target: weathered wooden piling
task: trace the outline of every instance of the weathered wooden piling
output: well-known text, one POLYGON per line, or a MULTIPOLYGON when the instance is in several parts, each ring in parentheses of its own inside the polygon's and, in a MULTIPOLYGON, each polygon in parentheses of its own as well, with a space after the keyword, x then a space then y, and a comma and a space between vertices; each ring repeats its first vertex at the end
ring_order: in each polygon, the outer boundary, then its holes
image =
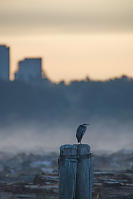
POLYGON ((62 145, 60 149, 59 166, 59 179, 60 177, 59 186, 59 199, 74 199, 75 191, 76 179, 77 161, 76 157, 77 155, 77 146, 75 145, 62 145))
POLYGON ((59 184, 59 199, 92 199, 92 180, 93 172, 91 160, 90 146, 85 144, 79 144, 77 145, 65 145, 61 146, 60 150, 59 165, 59 175, 60 179, 59 184))

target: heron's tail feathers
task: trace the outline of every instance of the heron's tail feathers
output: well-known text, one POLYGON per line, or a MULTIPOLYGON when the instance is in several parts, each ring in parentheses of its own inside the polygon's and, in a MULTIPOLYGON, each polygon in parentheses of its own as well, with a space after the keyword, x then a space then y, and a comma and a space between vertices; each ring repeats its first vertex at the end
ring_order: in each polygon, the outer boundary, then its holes
POLYGON ((81 141, 82 140, 77 138, 79 144, 81 142, 81 141))

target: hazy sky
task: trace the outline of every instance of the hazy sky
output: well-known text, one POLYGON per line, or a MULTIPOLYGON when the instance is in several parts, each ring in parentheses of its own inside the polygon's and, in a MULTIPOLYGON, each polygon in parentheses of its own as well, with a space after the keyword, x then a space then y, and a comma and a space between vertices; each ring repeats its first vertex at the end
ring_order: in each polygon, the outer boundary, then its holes
POLYGON ((44 67, 49 77, 53 80, 57 81, 63 79, 67 80, 76 79, 80 79, 89 76, 95 79, 105 79, 114 76, 119 76, 124 73, 133 77, 133 0, 25 0, 21 1, 17 0, 0 0, 0 43, 4 43, 11 46, 11 70, 12 74, 16 68, 18 60, 22 59, 26 56, 42 56, 44 60, 44 67))

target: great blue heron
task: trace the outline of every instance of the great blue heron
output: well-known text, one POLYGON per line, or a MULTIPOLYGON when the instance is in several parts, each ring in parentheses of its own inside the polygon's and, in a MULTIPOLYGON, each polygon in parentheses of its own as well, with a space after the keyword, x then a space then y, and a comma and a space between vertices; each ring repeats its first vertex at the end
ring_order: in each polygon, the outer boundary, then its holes
POLYGON ((81 143, 81 142, 83 135, 84 135, 88 125, 90 124, 82 124, 80 125, 79 125, 78 129, 77 127, 76 137, 78 141, 78 143, 82 144, 81 143))

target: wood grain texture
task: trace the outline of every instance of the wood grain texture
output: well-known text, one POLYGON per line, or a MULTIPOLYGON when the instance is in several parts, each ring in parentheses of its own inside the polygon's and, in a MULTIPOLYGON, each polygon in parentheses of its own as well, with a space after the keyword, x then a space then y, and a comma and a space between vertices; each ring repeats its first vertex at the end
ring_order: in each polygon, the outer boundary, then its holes
POLYGON ((76 157, 77 151, 77 147, 72 145, 63 145, 62 147, 61 145, 60 151, 59 168, 59 175, 60 179, 59 186, 59 199, 74 199, 75 191, 76 179, 77 161, 76 157))
POLYGON ((65 145, 61 146, 60 150, 59 167, 59 175, 60 179, 59 186, 59 199, 92 199, 92 194, 93 174, 93 166, 91 160, 90 146, 86 144, 78 144, 74 145, 65 145))
POLYGON ((91 169, 90 160, 90 146, 88 145, 83 144, 79 144, 78 146, 77 144, 77 154, 78 158, 77 167, 77 172, 76 185, 76 189, 75 198, 78 199, 91 199, 90 196, 91 195, 90 192, 90 167, 91 169))

